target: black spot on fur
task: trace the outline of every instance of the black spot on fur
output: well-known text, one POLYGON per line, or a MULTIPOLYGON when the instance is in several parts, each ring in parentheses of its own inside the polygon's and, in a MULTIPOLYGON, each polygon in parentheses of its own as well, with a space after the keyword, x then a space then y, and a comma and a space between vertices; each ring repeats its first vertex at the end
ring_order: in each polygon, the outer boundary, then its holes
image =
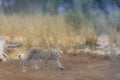
POLYGON ((1 59, 0 59, 1 62, 3 60, 1 59))

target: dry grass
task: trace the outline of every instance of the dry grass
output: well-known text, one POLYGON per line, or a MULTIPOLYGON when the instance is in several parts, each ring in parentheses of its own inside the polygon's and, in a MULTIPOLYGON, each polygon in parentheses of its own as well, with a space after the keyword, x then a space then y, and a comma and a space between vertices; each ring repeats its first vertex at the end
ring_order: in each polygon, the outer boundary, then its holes
POLYGON ((84 38, 85 41, 84 41, 86 45, 91 46, 89 47, 94 47, 97 43, 97 41, 98 37, 96 32, 94 28, 94 25, 90 24, 84 24, 82 28, 81 29, 81 33, 82 31, 81 35, 84 36, 85 40, 84 38), (85 27, 86 26, 88 27, 85 27))
MULTIPOLYGON (((45 17, 38 15, 25 15, 27 16, 21 15, 13 15, 9 16, 3 15, 1 13, 0 18, 0 35, 3 35, 12 37, 11 39, 13 39, 13 37, 21 37, 24 39, 25 47, 27 49, 31 48, 32 47, 39 47, 43 48, 56 47, 60 47, 64 48, 65 51, 69 49, 73 49, 70 47, 72 47, 76 44, 86 44, 84 43, 91 45, 89 46, 94 46, 96 44, 97 40, 97 35, 95 29, 94 29, 92 24, 86 24, 80 25, 81 28, 76 32, 74 31, 72 27, 70 27, 66 21, 65 21, 63 16, 43 16, 45 17), (75 34, 78 33, 79 31, 79 34, 75 34)), ((73 51, 75 50, 70 50, 73 51)))
POLYGON ((69 25, 65 22, 63 17, 61 16, 51 16, 53 17, 49 16, 43 17, 39 15, 29 15, 25 16, 19 15, 14 15, 10 16, 0 15, 0 35, 3 35, 11 37, 11 40, 15 38, 13 37, 23 37, 25 42, 25 46, 28 50, 31 47, 40 47, 44 48, 55 47, 64 47, 72 45, 70 44, 78 43, 82 43, 83 39, 79 34, 78 36, 73 33, 75 32, 73 32, 71 27, 69 27, 69 25))
POLYGON ((117 32, 115 28, 111 28, 107 31, 109 32, 109 36, 110 42, 111 44, 117 42, 117 32))

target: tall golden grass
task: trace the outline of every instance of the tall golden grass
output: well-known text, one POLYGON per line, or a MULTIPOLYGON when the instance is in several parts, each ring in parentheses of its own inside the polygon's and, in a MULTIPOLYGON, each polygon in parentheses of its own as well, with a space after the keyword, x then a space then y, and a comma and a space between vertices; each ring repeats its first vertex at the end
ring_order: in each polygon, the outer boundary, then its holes
POLYGON ((66 46, 70 43, 74 43, 78 42, 81 43, 82 39, 82 37, 80 36, 76 36, 72 30, 72 28, 65 22, 63 17, 61 16, 51 16, 53 17, 49 16, 44 17, 37 15, 29 15, 25 16, 19 15, 14 15, 10 16, 0 15, 0 35, 11 36, 21 36, 25 38, 26 47, 29 48, 33 46, 44 47, 51 47, 66 46))
POLYGON ((65 49, 66 50, 72 47, 76 44, 82 44, 86 43, 90 45, 91 46, 96 44, 97 40, 97 35, 93 25, 88 23, 87 25, 86 23, 80 24, 80 27, 82 28, 78 28, 77 32, 73 30, 73 26, 72 28, 68 23, 67 24, 63 16, 44 16, 44 17, 40 15, 31 15, 33 14, 27 15, 11 15, 9 16, 2 14, 0 16, 0 35, 11 36, 19 36, 24 38, 25 48, 28 49, 32 47, 39 47, 43 48, 56 47, 61 47, 65 49))

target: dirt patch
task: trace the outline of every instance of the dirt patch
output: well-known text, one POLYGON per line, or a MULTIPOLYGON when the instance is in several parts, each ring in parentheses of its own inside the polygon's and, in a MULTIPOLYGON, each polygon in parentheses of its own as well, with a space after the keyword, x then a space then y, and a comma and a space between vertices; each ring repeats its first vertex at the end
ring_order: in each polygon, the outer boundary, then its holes
POLYGON ((109 57, 103 56, 94 55, 86 53, 82 53, 80 54, 62 55, 62 57, 60 59, 61 62, 66 69, 65 70, 61 70, 57 69, 53 63, 51 62, 49 62, 49 66, 50 70, 48 71, 43 70, 43 64, 40 60, 40 70, 36 71, 32 69, 31 64, 32 63, 28 64, 31 66, 28 66, 27 72, 22 72, 22 65, 21 61, 16 61, 0 62, 0 80, 120 80, 120 59, 114 56, 109 57))

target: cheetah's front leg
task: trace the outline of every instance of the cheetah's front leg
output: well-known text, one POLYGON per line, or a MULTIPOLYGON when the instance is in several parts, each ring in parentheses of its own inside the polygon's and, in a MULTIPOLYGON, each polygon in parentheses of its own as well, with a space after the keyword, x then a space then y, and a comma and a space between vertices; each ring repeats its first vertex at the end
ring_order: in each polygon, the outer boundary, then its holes
POLYGON ((45 60, 44 63, 44 70, 49 70, 48 65, 48 60, 45 60))
POLYGON ((66 69, 61 65, 61 64, 59 60, 60 59, 55 59, 54 62, 56 66, 62 70, 66 69))
POLYGON ((39 61, 39 57, 34 57, 34 69, 37 70, 39 69, 38 65, 39 61))

